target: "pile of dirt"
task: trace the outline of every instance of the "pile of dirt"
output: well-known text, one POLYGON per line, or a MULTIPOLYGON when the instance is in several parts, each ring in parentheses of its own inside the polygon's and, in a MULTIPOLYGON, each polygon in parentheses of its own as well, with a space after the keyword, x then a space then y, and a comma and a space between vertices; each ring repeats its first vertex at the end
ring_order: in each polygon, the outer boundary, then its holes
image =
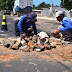
POLYGON ((65 47, 61 46, 57 46, 57 47, 50 50, 47 50, 40 52, 33 51, 29 53, 30 52, 25 52, 18 50, 14 50, 8 49, 4 47, 0 46, 0 50, 2 51, 2 55, 0 57, 0 61, 6 62, 10 62, 8 61, 19 59, 19 61, 21 57, 23 57, 28 56, 32 58, 32 59, 37 57, 41 59, 43 59, 49 61, 53 61, 57 62, 60 61, 64 61, 69 60, 67 61, 72 62, 72 46, 70 45, 69 45, 65 47))
POLYGON ((20 58, 19 57, 18 55, 8 54, 6 55, 1 55, 0 58, 1 61, 8 62, 11 60, 15 60, 20 58))

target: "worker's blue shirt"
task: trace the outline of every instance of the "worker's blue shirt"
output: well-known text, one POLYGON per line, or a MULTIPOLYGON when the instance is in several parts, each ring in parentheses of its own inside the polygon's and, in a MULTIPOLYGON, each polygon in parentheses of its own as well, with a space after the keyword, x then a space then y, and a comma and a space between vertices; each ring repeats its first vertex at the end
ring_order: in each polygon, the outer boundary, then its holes
POLYGON ((64 17, 62 21, 62 26, 65 28, 61 28, 60 31, 63 32, 69 30, 71 30, 72 32, 72 19, 69 17, 64 17))
POLYGON ((25 29, 29 28, 31 25, 33 28, 35 36, 37 33, 36 26, 35 22, 26 22, 27 16, 28 15, 24 15, 20 20, 17 26, 19 31, 21 32, 19 33, 25 33, 24 30, 25 29))

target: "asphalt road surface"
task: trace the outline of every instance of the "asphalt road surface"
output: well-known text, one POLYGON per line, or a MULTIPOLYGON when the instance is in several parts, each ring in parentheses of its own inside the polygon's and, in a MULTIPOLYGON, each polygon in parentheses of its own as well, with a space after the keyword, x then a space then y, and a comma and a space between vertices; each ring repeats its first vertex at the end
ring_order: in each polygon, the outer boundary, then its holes
MULTIPOLYGON (((24 55, 20 55, 21 57, 21 58, 16 60, 12 60, 9 62, 1 62, 0 60, 0 72, 72 72, 72 63, 65 60, 61 61, 50 61, 43 59, 39 58, 39 55, 41 55, 41 53, 36 53, 36 56, 33 55, 35 54, 30 53, 26 54, 24 57, 24 55), (67 62, 69 63, 66 63, 67 62)), ((16 19, 21 19, 19 18, 15 16, 16 17, 10 16, 6 16, 7 23, 8 31, 2 31, 1 28, 2 19, 2 15, 0 15, 0 38, 13 37, 15 37, 14 32, 15 34, 14 28, 15 30, 14 25, 14 23, 16 19)), ((44 20, 38 19, 38 22, 36 23, 38 31, 47 31, 45 32, 49 33, 53 30, 51 29, 55 30, 57 28, 58 24, 61 24, 59 23, 58 22, 54 20, 55 21, 51 20, 44 20)), ((0 55, 5 55, 10 53, 18 54, 19 56, 20 52, 19 54, 15 52, 17 52, 18 51, 14 51, 13 53, 13 51, 6 53, 2 53, 1 49, 0 51, 0 55)))

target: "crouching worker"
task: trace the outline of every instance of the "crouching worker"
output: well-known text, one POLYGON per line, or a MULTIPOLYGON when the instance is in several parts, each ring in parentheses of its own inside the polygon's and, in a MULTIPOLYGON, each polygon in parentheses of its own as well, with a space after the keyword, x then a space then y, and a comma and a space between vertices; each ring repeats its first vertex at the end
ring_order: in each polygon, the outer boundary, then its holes
POLYGON ((65 17, 65 13, 63 11, 59 11, 56 13, 56 17, 58 21, 62 23, 62 25, 60 25, 54 34, 55 34, 55 38, 61 31, 63 37, 65 38, 65 41, 68 41, 72 39, 72 19, 69 17, 65 17))
POLYGON ((30 12, 32 13, 22 16, 22 17, 18 23, 17 25, 18 29, 20 32, 23 38, 25 38, 27 35, 27 37, 35 35, 37 35, 37 31, 35 22, 37 21, 36 17, 38 16, 34 13, 36 12, 30 12))

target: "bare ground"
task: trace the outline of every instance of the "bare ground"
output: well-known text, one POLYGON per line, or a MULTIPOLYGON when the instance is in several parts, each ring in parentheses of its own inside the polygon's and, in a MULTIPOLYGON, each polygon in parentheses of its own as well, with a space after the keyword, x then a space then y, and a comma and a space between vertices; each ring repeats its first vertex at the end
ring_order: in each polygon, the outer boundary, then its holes
MULTIPOLYGON (((35 52, 32 52, 28 53, 17 50, 14 50, 8 49, 2 46, 0 46, 0 61, 8 61, 17 59, 18 58, 19 59, 23 56, 30 55, 28 56, 32 55, 32 58, 36 57, 36 56, 42 59, 52 61, 60 61, 67 60, 72 63, 72 44, 69 45, 64 47, 60 45, 57 45, 57 47, 50 50, 48 50, 41 52, 38 53, 34 51, 35 52), (12 57, 14 58, 9 58, 12 57), (17 58, 16 57, 17 54, 17 58)), ((38 32, 43 31, 47 32, 50 36, 50 34, 51 32, 57 29, 58 25, 60 25, 60 23, 56 21, 44 20, 37 19, 39 20, 36 22, 38 32)), ((3 39, 5 38, 0 38, 0 43, 3 39)), ((17 18, 13 19, 16 20, 16 19, 17 18)), ((14 31, 13 29, 12 33, 14 31)))

